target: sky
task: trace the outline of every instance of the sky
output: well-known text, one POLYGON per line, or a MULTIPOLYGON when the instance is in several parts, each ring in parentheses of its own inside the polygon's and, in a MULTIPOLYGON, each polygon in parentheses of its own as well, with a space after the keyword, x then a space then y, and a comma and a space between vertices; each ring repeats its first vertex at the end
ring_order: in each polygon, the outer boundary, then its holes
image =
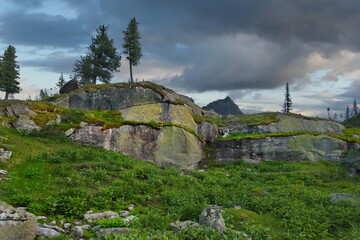
MULTIPOLYGON (((56 92, 55 86, 61 73, 69 80, 75 60, 85 55, 97 28, 101 25, 109 26, 108 33, 120 53, 122 51, 123 33, 132 17, 136 17, 139 27, 143 57, 138 67, 134 68, 134 79, 156 82, 193 98, 198 105, 203 106, 212 101, 229 96, 236 102, 244 113, 267 111, 280 111, 284 100, 285 86, 288 81, 294 109, 293 112, 311 116, 327 116, 326 110, 329 106, 332 112, 343 113, 347 105, 351 106, 355 98, 359 101, 360 83, 360 32, 358 26, 360 19, 360 1, 356 0, 266 0, 135 0, 0 0, 0 55, 4 52, 8 45, 12 45, 16 48, 20 70, 20 80, 21 93, 14 96, 19 99, 34 98, 42 88, 52 92, 56 92)), ((120 71, 114 74, 113 82, 127 82, 129 78, 129 64, 123 55, 120 71)))

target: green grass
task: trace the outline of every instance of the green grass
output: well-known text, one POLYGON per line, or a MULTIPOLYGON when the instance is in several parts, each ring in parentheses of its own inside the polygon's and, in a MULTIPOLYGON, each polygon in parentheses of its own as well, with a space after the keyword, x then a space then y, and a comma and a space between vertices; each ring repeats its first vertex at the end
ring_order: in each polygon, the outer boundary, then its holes
MULTIPOLYGON (((46 215, 52 220, 76 221, 82 218, 83 214, 91 208, 95 212, 111 210, 119 212, 132 203, 136 206, 132 213, 139 219, 128 225, 119 220, 105 221, 98 224, 106 226, 127 226, 135 230, 130 233, 118 237, 118 239, 200 239, 243 239, 233 231, 240 231, 249 234, 254 239, 354 239, 358 236, 360 207, 359 208, 360 190, 359 177, 348 177, 346 170, 339 164, 325 161, 296 163, 279 161, 267 161, 255 165, 238 160, 232 163, 217 163, 205 172, 189 171, 183 176, 179 170, 172 168, 163 169, 155 164, 142 162, 124 155, 103 150, 77 146, 70 142, 62 142, 50 139, 20 135, 14 130, 0 127, 0 135, 9 138, 2 143, 14 145, 12 159, 6 164, 0 164, 0 168, 9 171, 12 181, 0 181, 0 199, 15 206, 26 206, 32 212, 38 215, 46 215), (189 220, 198 221, 199 213, 209 204, 222 206, 228 230, 223 235, 206 228, 192 229, 178 233, 170 232, 169 223, 178 220, 189 220), (345 201, 334 204, 330 201, 329 193, 350 193, 356 199, 351 204, 345 201), (240 210, 234 209, 235 206, 242 206, 240 210)), ((88 231, 87 236, 94 236, 94 232, 88 231)))
POLYGON ((244 123, 248 125, 248 126, 265 125, 275 122, 279 122, 281 120, 278 118, 278 114, 280 113, 270 112, 265 112, 267 113, 248 114, 244 114, 236 116, 238 123, 244 123))
POLYGON ((342 122, 343 125, 348 128, 360 128, 360 114, 358 115, 353 117, 349 119, 342 122))

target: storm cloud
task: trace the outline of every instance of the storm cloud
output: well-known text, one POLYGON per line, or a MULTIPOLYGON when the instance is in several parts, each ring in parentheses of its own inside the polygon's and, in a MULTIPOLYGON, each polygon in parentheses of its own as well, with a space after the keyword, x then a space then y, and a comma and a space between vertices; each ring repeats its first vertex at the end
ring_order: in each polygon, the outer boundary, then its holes
MULTIPOLYGON (((355 96, 360 89, 356 76, 360 76, 359 70, 360 32, 357 25, 360 20, 360 2, 356 0, 339 1, 335 0, 295 0, 291 1, 273 0, 234 0, 212 1, 206 0, 188 1, 174 0, 176 1, 160 0, 155 1, 139 0, 76 1, 66 0, 60 1, 77 14, 73 17, 69 18, 44 12, 34 13, 27 11, 22 1, 11 0, 15 8, 0 15, 0 41, 5 44, 15 43, 25 46, 39 46, 53 48, 68 48, 83 54, 95 29, 101 24, 110 25, 109 31, 120 49, 122 38, 122 32, 131 18, 135 16, 140 23, 141 42, 144 56, 141 62, 149 67, 144 68, 151 72, 151 79, 161 82, 166 81, 169 86, 190 91, 222 90, 227 91, 250 89, 255 91, 263 89, 272 89, 283 85, 287 82, 299 88, 314 81, 308 74, 326 69, 328 73, 319 80, 324 81, 338 81, 342 77, 355 75, 353 87, 347 92, 355 96), (156 76, 149 66, 157 67, 149 62, 162 64, 172 67, 167 70, 163 67, 160 75, 156 76), (174 73, 174 69, 182 71, 174 73)), ((27 65, 34 65, 56 71, 60 69, 65 72, 71 72, 71 64, 65 64, 64 59, 52 55, 44 60, 28 61, 27 65)), ((34 0, 34 10, 47 1, 34 0)), ((143 71, 141 76, 147 75, 143 71)))

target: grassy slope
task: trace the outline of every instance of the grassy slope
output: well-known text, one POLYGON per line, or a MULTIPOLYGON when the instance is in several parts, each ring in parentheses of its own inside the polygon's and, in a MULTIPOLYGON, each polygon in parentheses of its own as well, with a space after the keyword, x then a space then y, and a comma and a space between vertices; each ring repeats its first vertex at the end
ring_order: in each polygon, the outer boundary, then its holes
MULTIPOLYGON (((167 235, 171 239, 202 238, 209 234, 215 239, 225 239, 222 235, 203 229, 176 234, 169 232, 169 223, 178 220, 198 220, 198 215, 207 204, 215 204, 225 207, 224 215, 227 225, 230 229, 246 232, 255 239, 355 239, 359 234, 359 222, 360 209, 358 201, 343 201, 337 204, 332 204, 328 195, 334 192, 349 193, 360 199, 359 177, 348 178, 346 172, 339 164, 326 162, 313 163, 311 162, 297 163, 269 161, 254 165, 238 161, 232 164, 221 164, 201 173, 192 170, 183 176, 180 171, 170 168, 164 170, 155 165, 138 161, 124 155, 103 150, 77 146, 71 143, 20 135, 14 130, 0 127, 0 135, 9 138, 1 143, 14 145, 14 154, 9 164, 0 164, 0 169, 7 169, 13 180, 0 182, 0 199, 16 206, 26 206, 36 214, 49 216, 49 220, 56 219, 66 219, 70 221, 81 218, 85 211, 92 209, 96 211, 112 210, 117 211, 125 209, 129 203, 137 204, 133 214, 140 218, 131 226, 135 230, 122 239, 141 239, 141 236, 155 239, 159 235, 167 235), (235 206, 242 206, 241 210, 232 209, 235 206)), ((99 224, 106 226, 121 226, 125 223, 106 221, 99 224)), ((243 239, 230 230, 225 233, 229 239, 243 239)), ((86 232, 86 236, 93 237, 93 232, 86 232)))

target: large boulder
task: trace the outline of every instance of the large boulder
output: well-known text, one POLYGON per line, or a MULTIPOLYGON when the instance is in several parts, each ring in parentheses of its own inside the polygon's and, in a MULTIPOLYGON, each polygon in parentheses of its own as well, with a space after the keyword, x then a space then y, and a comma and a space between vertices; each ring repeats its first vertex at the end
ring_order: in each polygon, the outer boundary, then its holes
POLYGON ((201 225, 209 227, 214 229, 217 231, 222 232, 226 230, 225 222, 221 212, 221 208, 217 206, 209 206, 203 210, 199 217, 199 222, 201 225))
POLYGON ((344 160, 344 165, 348 168, 351 173, 355 173, 360 172, 360 151, 359 149, 353 150, 348 152, 345 157, 344 160))
POLYGON ((79 88, 79 84, 77 80, 75 79, 73 79, 71 80, 66 83, 65 84, 59 91, 60 94, 68 93, 75 90, 79 88))
POLYGON ((73 140, 77 141, 86 145, 90 145, 125 154, 144 161, 151 162, 155 162, 162 165, 172 165, 182 169, 186 169, 193 168, 203 158, 202 149, 202 143, 196 136, 181 128, 173 126, 165 127, 158 129, 145 125, 140 125, 136 126, 126 125, 116 128, 102 130, 102 127, 98 126, 88 125, 74 131, 70 137, 73 140))
POLYGON ((40 129, 40 127, 36 125, 34 121, 27 115, 20 115, 17 120, 13 123, 13 127, 17 130, 21 132, 23 131, 27 132, 26 131, 36 130, 40 129))
POLYGON ((226 97, 225 99, 220 99, 210 103, 206 106, 203 107, 203 109, 208 110, 212 110, 221 115, 236 115, 243 114, 238 106, 230 97, 226 97))
POLYGON ((285 132, 298 132, 303 131, 308 132, 331 133, 337 134, 342 132, 344 126, 339 123, 333 121, 307 118, 301 116, 281 114, 282 113, 273 113, 276 114, 277 121, 267 124, 253 125, 249 125, 249 123, 243 123, 238 121, 241 117, 241 116, 231 119, 227 121, 227 126, 230 134, 235 132, 252 133, 258 133, 262 134, 266 133, 285 132))
POLYGON ((7 240, 32 240, 35 238, 37 229, 37 223, 36 216, 23 210, 17 209, 5 203, 0 201, 0 239, 7 240))
POLYGON ((216 159, 218 161, 233 161, 237 159, 242 159, 251 161, 272 160, 301 161, 316 161, 321 160, 338 161, 342 161, 342 153, 354 147, 358 147, 357 144, 352 144, 342 140, 324 135, 315 136, 306 134, 301 135, 280 137, 268 137, 261 139, 252 139, 248 138, 244 139, 224 140, 217 141, 209 146, 210 149, 208 157, 216 159))

